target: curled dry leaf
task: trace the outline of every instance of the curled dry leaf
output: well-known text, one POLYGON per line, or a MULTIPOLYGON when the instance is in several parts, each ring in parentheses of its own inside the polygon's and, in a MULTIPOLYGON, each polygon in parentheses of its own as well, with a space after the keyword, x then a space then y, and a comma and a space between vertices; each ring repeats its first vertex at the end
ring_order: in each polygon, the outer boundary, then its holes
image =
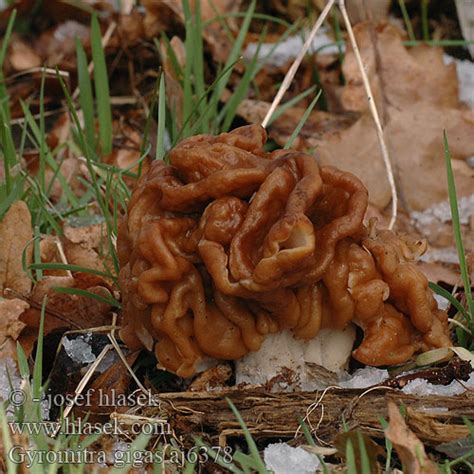
MULTIPOLYGON (((403 38, 398 29, 390 25, 379 26, 371 33, 368 23, 356 26, 355 31, 363 60, 367 66, 376 101, 385 120, 385 132, 392 161, 394 165, 402 205, 409 211, 425 209, 434 203, 447 199, 447 186, 445 166, 443 158, 443 128, 447 131, 450 141, 452 157, 457 161, 466 159, 474 154, 474 146, 471 138, 474 133, 474 113, 463 109, 458 98, 458 84, 454 65, 444 65, 441 49, 424 47, 408 49, 402 43, 403 38)), ((342 94, 342 101, 347 109, 363 113, 361 119, 342 132, 330 133, 312 146, 318 146, 318 155, 324 165, 329 163, 360 176, 368 187, 371 201, 380 208, 387 206, 390 200, 388 181, 378 145, 374 124, 368 113, 368 104, 362 84, 360 73, 355 64, 354 52, 348 49, 343 69, 348 84, 342 94)), ((474 172, 466 166, 455 171, 459 195, 471 194, 474 187, 474 172)))
POLYGON ((28 265, 32 262, 32 252, 33 248, 29 244, 33 237, 30 212, 25 202, 21 201, 17 201, 9 209, 0 223, 0 295, 7 287, 18 293, 25 295, 29 294, 31 290, 31 281, 23 269, 23 255, 25 264, 28 265))
POLYGON ((392 442, 403 464, 404 470, 407 474, 439 474, 435 465, 428 457, 425 451, 423 444, 418 438, 407 426, 397 406, 394 402, 388 401, 389 425, 385 432, 386 437, 392 442))

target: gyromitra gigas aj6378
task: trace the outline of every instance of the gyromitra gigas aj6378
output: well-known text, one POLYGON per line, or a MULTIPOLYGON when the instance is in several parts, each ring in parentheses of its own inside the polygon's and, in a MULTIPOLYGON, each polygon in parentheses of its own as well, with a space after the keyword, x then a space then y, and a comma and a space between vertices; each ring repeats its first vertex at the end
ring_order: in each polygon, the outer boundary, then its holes
POLYGON ((438 309, 425 276, 412 264, 418 250, 416 244, 389 231, 371 232, 362 224, 368 201, 367 189, 355 176, 332 167, 320 167, 312 155, 290 150, 264 151, 266 132, 259 125, 249 125, 218 136, 200 135, 184 140, 169 153, 170 165, 156 160, 138 183, 130 202, 127 216, 121 223, 118 243, 121 266, 120 280, 123 293, 123 322, 121 337, 132 348, 144 347, 155 352, 161 365, 183 377, 194 375, 198 362, 207 356, 234 361, 251 351, 258 351, 266 334, 290 329, 296 339, 311 340, 322 327, 340 329, 354 323, 363 329, 364 340, 353 352, 353 357, 363 363, 376 366, 402 363, 418 351, 450 345, 446 313, 438 309))

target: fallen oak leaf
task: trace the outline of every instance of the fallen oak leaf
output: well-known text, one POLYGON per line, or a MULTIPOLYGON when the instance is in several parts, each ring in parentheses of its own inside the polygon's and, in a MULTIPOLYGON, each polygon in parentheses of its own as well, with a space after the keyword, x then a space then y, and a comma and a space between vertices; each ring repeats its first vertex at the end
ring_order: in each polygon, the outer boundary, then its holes
POLYGON ((25 310, 29 308, 29 304, 19 299, 15 298, 16 299, 0 299, 0 345, 3 345, 9 338, 16 341, 26 324, 19 319, 25 310))
POLYGON ((404 468, 403 472, 407 474, 439 474, 435 465, 428 457, 422 442, 419 439, 407 426, 397 406, 393 401, 388 401, 389 424, 385 431, 385 435, 392 443, 399 456, 404 468))
MULTIPOLYGON (((232 45, 222 25, 217 21, 209 22, 214 18, 236 10, 240 2, 228 0, 206 0, 201 2, 200 6, 201 10, 201 20, 203 23, 208 22, 202 29, 203 39, 209 46, 215 59, 219 62, 225 63, 227 61, 232 45)), ((185 15, 181 3, 174 0, 143 0, 142 4, 145 9, 146 13, 144 20, 144 27, 146 35, 150 38, 158 36, 164 31, 168 30, 174 32, 178 31, 184 27, 185 19, 185 15)), ((194 1, 191 7, 194 8, 194 1)))
MULTIPOLYGON (((458 97, 458 82, 453 65, 445 65, 442 58, 442 50, 437 48, 416 47, 409 50, 403 45, 403 37, 395 27, 386 24, 375 29, 381 65, 377 69, 369 24, 360 24, 354 29, 364 63, 367 63, 376 103, 383 112, 385 134, 403 207, 408 211, 421 211, 436 203, 447 199, 447 184, 444 159, 443 132, 445 128, 450 141, 453 166, 459 196, 471 195, 474 188, 474 172, 464 161, 474 154, 474 145, 471 138, 474 134, 474 112, 463 109, 458 97), (432 74, 425 74, 429 68, 432 74)), ((357 175, 369 189, 370 202, 380 209, 384 209, 389 204, 391 197, 387 174, 381 155, 375 127, 368 110, 368 103, 358 70, 355 66, 354 52, 349 48, 344 64, 344 72, 348 83, 342 93, 345 108, 362 115, 357 121, 343 123, 330 115, 325 117, 319 112, 313 112, 293 147, 302 150, 313 150, 321 164, 334 166, 357 175)), ((294 130, 302 114, 284 114, 286 122, 282 128, 276 121, 269 126, 269 136, 283 147, 288 138, 288 130, 294 130)), ((245 112, 249 115, 248 105, 245 112)))
POLYGON ((21 201, 16 201, 8 210, 0 223, 0 294, 2 294, 7 287, 21 294, 26 295, 30 294, 32 282, 23 269, 23 262, 27 265, 31 264, 33 247, 29 244, 33 237, 33 232, 31 224, 31 216, 28 208, 25 202, 21 201))
POLYGON ((112 319, 111 312, 112 306, 104 301, 113 299, 111 292, 104 286, 97 285, 86 288, 87 292, 98 296, 99 300, 84 294, 72 294, 60 292, 57 288, 72 289, 81 286, 81 274, 77 274, 76 278, 60 276, 46 276, 35 286, 31 298, 30 308, 23 313, 21 319, 27 326, 23 331, 19 339, 26 353, 31 352, 37 337, 41 312, 41 304, 46 294, 48 298, 45 310, 44 336, 59 328, 73 329, 85 329, 109 325, 112 319))

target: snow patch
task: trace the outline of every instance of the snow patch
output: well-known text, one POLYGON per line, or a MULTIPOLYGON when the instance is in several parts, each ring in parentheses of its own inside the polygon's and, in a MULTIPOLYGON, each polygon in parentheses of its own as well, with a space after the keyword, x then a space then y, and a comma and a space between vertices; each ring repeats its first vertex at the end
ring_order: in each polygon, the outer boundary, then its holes
POLYGON ((317 456, 309 453, 300 447, 294 448, 285 443, 275 443, 267 446, 264 451, 264 461, 267 468, 275 474, 291 474, 297 472, 300 474, 313 474, 320 466, 320 462, 317 456))
POLYGON ((88 364, 93 362, 96 360, 96 356, 93 354, 91 344, 90 346, 91 335, 89 332, 88 334, 80 335, 74 339, 70 340, 66 337, 64 337, 62 344, 67 354, 73 362, 81 364, 88 364))
POLYGON ((19 389, 21 385, 22 380, 19 374, 17 366, 15 362, 12 358, 8 357, 0 361, 0 401, 7 401, 9 398, 11 390, 19 389))
POLYGON ((474 96, 473 92, 474 88, 474 62, 467 60, 462 60, 456 59, 446 54, 443 57, 445 64, 450 64, 454 62, 456 66, 457 73, 459 84, 459 94, 460 100, 467 104, 470 108, 474 110, 474 96))
POLYGON ((466 382, 462 382, 455 380, 448 385, 436 385, 431 383, 424 379, 419 378, 408 382, 402 390, 406 394, 426 396, 428 395, 447 396, 454 396, 462 394, 468 389, 474 389, 474 371, 466 382))
POLYGON ((377 385, 383 382, 389 378, 389 374, 387 370, 383 369, 379 369, 375 367, 371 367, 367 366, 354 372, 351 377, 347 379, 340 382, 340 386, 343 388, 352 389, 362 389, 377 385))
MULTIPOLYGON (((438 203, 421 212, 417 211, 411 213, 411 217, 421 226, 426 226, 437 223, 450 222, 452 218, 451 216, 450 203, 446 200, 438 203)), ((469 224, 470 217, 474 214, 474 194, 459 198, 458 201, 460 224, 469 224)))
MULTIPOLYGON (((259 62, 265 64, 272 66, 279 67, 294 59, 301 50, 309 32, 306 30, 303 35, 297 35, 291 36, 278 44, 272 43, 265 43, 261 44, 259 54, 259 62)), ((315 37, 310 47, 309 52, 318 52, 324 54, 337 54, 339 50, 333 39, 327 34, 327 29, 321 28, 315 37)), ((251 42, 247 47, 243 55, 246 61, 250 61, 257 54, 258 44, 251 42)), ((341 50, 345 50, 344 45, 341 50)))

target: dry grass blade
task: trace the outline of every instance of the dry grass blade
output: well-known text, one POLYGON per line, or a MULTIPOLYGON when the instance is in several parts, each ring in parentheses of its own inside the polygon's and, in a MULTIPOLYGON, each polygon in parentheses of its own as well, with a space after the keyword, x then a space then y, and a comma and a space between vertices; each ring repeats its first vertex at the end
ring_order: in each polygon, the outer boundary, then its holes
POLYGON ((345 5, 345 0, 339 0, 339 6, 349 37, 360 71, 367 96, 368 104, 376 126, 377 134, 390 186, 392 199, 391 206, 391 217, 389 225, 389 229, 393 228, 397 219, 398 197, 394 175, 392 166, 388 150, 386 143, 383 129, 371 89, 370 84, 360 53, 345 5))
POLYGON ((266 128, 270 121, 272 116, 290 85, 305 55, 309 49, 316 35, 330 11, 336 0, 329 0, 325 7, 318 18, 303 46, 301 50, 288 71, 265 117, 262 122, 262 126, 266 128))

